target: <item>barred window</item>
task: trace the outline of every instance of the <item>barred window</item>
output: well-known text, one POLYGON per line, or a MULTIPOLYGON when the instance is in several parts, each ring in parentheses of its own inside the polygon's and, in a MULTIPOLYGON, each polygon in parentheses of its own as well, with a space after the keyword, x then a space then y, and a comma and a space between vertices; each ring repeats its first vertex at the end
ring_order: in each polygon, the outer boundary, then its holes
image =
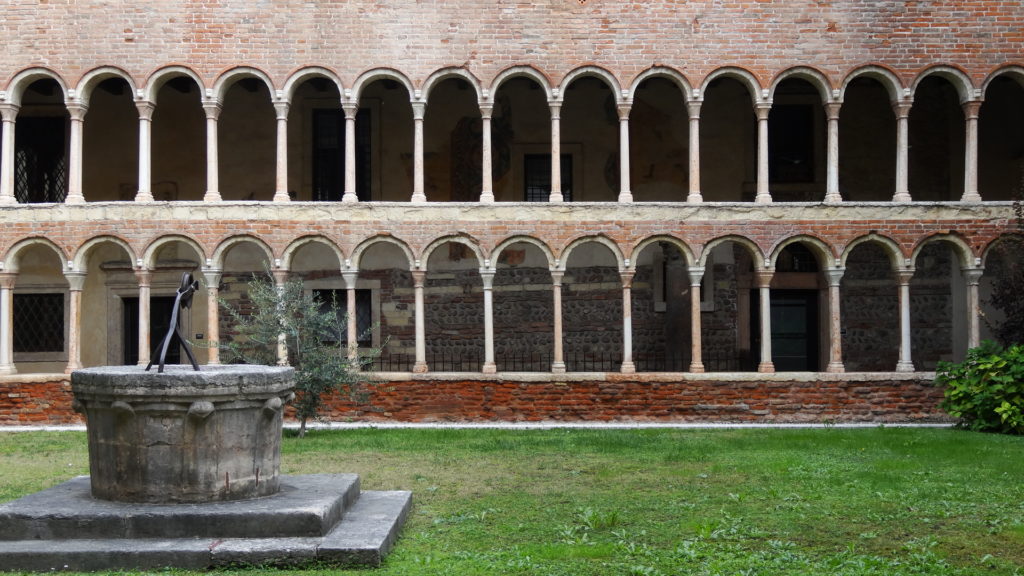
MULTIPOLYGON (((373 323, 372 306, 372 291, 368 289, 356 289, 356 318, 357 342, 360 347, 372 347, 372 339, 371 328, 373 323)), ((320 302, 323 310, 329 309, 332 301, 337 303, 338 314, 346 314, 347 306, 347 291, 343 289, 314 289, 313 294, 320 302)), ((341 340, 347 340, 347 334, 340 334, 341 340)))
POLYGON ((15 353, 63 352, 65 340, 64 335, 64 293, 38 293, 34 294, 13 294, 13 348, 15 353))

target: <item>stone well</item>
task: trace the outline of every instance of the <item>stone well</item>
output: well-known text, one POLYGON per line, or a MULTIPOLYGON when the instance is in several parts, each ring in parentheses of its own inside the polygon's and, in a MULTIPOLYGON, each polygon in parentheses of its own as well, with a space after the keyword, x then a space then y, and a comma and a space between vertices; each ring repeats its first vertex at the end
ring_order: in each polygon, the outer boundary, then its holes
POLYGON ((189 503, 240 500, 268 496, 278 492, 283 404, 293 395, 293 368, 243 365, 204 366, 198 373, 187 366, 168 366, 162 375, 133 365, 81 369, 71 374, 75 408, 86 416, 87 423, 92 496, 99 499, 127 502, 166 503, 189 503))

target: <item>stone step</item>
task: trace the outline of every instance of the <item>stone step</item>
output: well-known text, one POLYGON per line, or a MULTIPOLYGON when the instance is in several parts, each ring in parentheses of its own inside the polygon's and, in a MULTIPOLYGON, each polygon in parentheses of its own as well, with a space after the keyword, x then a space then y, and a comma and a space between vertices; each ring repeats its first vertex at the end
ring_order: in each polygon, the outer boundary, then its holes
POLYGON ((46 540, 0 540, 0 569, 22 571, 156 569, 166 567, 197 569, 234 565, 275 566, 303 566, 316 563, 338 566, 378 566, 393 545, 411 507, 411 491, 369 491, 362 493, 332 530, 322 537, 217 538, 209 537, 181 538, 89 538, 46 540))
POLYGON ((281 476, 281 492, 272 496, 247 500, 193 504, 153 504, 112 502, 91 497, 89 476, 77 477, 52 488, 0 505, 0 540, 124 538, 174 538, 197 537, 240 538, 325 536, 360 494, 359 476, 353 474, 320 474, 296 476, 281 476))

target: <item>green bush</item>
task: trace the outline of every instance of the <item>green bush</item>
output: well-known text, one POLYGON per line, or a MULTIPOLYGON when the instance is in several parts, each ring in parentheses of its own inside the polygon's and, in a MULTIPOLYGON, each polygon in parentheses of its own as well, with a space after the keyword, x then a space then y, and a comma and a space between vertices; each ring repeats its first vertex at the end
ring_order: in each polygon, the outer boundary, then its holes
POLYGON ((1024 434, 1024 345, 1018 344, 1005 349, 995 342, 985 341, 977 348, 968 351, 966 359, 958 364, 943 362, 939 363, 936 379, 937 384, 946 386, 942 408, 949 414, 961 420, 961 425, 971 430, 997 432, 1011 434, 1024 434))

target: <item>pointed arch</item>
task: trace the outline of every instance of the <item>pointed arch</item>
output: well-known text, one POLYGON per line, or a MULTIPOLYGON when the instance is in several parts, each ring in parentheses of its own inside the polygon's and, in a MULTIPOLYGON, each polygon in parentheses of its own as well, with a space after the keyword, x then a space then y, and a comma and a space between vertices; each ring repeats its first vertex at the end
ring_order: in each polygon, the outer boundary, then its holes
POLYGON ((134 80, 128 73, 121 69, 113 66, 101 66, 86 73, 79 82, 75 90, 75 97, 84 104, 88 105, 91 96, 96 87, 102 82, 108 79, 115 78, 119 78, 125 81, 128 85, 134 98, 137 93, 137 86, 134 80))
POLYGON ((201 99, 207 88, 202 79, 195 71, 188 67, 179 65, 174 65, 158 69, 150 75, 143 90, 143 98, 144 100, 155 104, 160 90, 167 82, 175 78, 182 77, 187 77, 193 80, 200 91, 201 99))
POLYGON ((547 76, 531 66, 520 65, 507 68, 499 73, 492 82, 489 92, 489 98, 493 99, 494 95, 503 83, 511 79, 518 77, 525 77, 535 82, 542 87, 545 93, 546 100, 550 101, 552 98, 552 88, 547 76))
POLYGON ((675 84, 683 95, 686 102, 688 102, 695 98, 694 90, 685 76, 680 72, 672 68, 665 66, 652 66, 639 74, 635 77, 630 85, 627 98, 631 100, 635 98, 635 93, 639 86, 645 81, 652 78, 663 78, 675 84))
POLYGON ((823 73, 816 69, 808 66, 796 66, 780 72, 773 80, 768 90, 769 94, 768 99, 773 100, 777 88, 783 81, 791 79, 801 79, 809 83, 817 90, 823 106, 833 101, 833 90, 831 82, 823 73))
POLYGON ((26 249, 35 246, 44 246, 56 253, 61 262, 61 273, 69 269, 69 260, 65 251, 52 241, 43 237, 30 237, 17 242, 8 249, 4 257, 3 264, 3 271, 8 272, 18 272, 20 268, 20 260, 21 252, 26 249))
POLYGON ((613 93, 615 98, 616 102, 621 102, 623 97, 620 84, 613 74, 604 68, 592 65, 585 65, 574 69, 564 76, 558 90, 557 100, 562 102, 566 90, 575 80, 585 77, 594 77, 603 81, 613 93))
POLYGON ((5 101, 20 107, 25 90, 36 81, 46 79, 51 79, 57 82, 61 89, 64 99, 68 99, 69 93, 68 86, 64 79, 57 73, 49 68, 41 67, 34 67, 23 70, 13 77, 9 83, 6 92, 5 101))
POLYGON ((761 85, 756 76, 747 70, 736 66, 726 66, 713 71, 705 77, 700 90, 702 95, 706 92, 711 83, 716 79, 725 77, 734 79, 738 81, 747 88, 751 98, 752 105, 756 105, 765 101, 767 92, 761 85))
POLYGON ((101 244, 109 243, 119 246, 127 255, 133 267, 137 266, 137 257, 135 252, 128 242, 119 237, 111 235, 104 235, 91 238, 78 247, 74 254, 70 269, 81 271, 86 270, 87 261, 89 254, 93 248, 101 244))
POLYGON ((844 78, 840 91, 839 101, 844 101, 846 92, 851 82, 860 77, 864 77, 873 79, 880 83, 886 90, 889 95, 891 102, 898 102, 908 95, 908 91, 899 77, 894 72, 887 68, 879 65, 868 65, 854 69, 844 78))
POLYGON ((485 98, 481 83, 473 74, 464 68, 460 67, 448 67, 437 70, 433 73, 424 81, 421 91, 421 98, 425 101, 429 102, 429 96, 431 91, 435 86, 448 79, 455 78, 462 79, 472 86, 479 102, 485 98))
POLYGON ((831 246, 815 236, 804 234, 789 237, 777 243, 770 252, 770 259, 771 267, 775 269, 778 257, 787 246, 798 243, 802 243, 807 244, 816 255, 823 259, 822 265, 829 267, 836 267, 836 256, 831 246))
POLYGON ((435 249, 442 245, 450 242, 462 244, 470 248, 476 257, 480 267, 489 267, 489 261, 476 239, 468 235, 460 234, 440 237, 431 242, 424 250, 420 258, 420 269, 427 270, 427 264, 432 253, 435 249))
POLYGON ((549 269, 554 270, 556 263, 556 259, 551 249, 547 244, 540 240, 531 236, 523 235, 518 235, 509 237, 499 243, 492 252, 492 258, 489 268, 495 270, 497 266, 497 262, 502 252, 507 248, 518 243, 523 243, 532 245, 538 248, 544 255, 548 261, 549 269))
POLYGON ((228 89, 241 79, 250 78, 256 78, 262 81, 267 87, 272 100, 276 99, 276 91, 273 83, 270 78, 266 73, 259 69, 247 66, 239 66, 225 71, 218 77, 213 86, 212 91, 212 96, 217 102, 222 104, 228 89))
POLYGON ((911 260, 912 265, 916 265, 917 259, 924 247, 929 244, 936 242, 944 241, 952 244, 953 250, 957 257, 961 267, 964 268, 980 265, 981 258, 976 258, 968 243, 959 235, 954 233, 936 233, 919 240, 912 251, 911 260))
POLYGON ((291 264, 296 252, 301 248, 310 244, 321 244, 326 246, 337 258, 340 269, 344 269, 347 261, 342 250, 334 241, 327 237, 322 235, 306 235, 292 241, 285 249, 282 254, 280 268, 284 270, 291 270, 291 264))
POLYGON ((295 70, 287 79, 282 90, 282 97, 286 102, 291 102, 295 92, 298 87, 305 82, 311 79, 320 78, 328 80, 334 84, 340 96, 345 94, 344 86, 339 76, 333 71, 323 67, 317 66, 309 66, 295 70))
POLYGON ((561 257, 556 262, 557 270, 565 271, 567 262, 573 250, 586 243, 597 243, 609 248, 617 262, 620 271, 626 270, 625 256, 616 242, 601 234, 578 237, 571 241, 561 252, 561 257))
POLYGON ((700 257, 697 264, 702 267, 707 266, 707 259, 713 250, 718 246, 728 242, 732 242, 744 247, 750 253, 755 270, 761 270, 765 269, 765 255, 761 248, 753 241, 745 237, 737 235, 726 235, 714 239, 704 245, 700 253, 700 257))
POLYGON ((911 86, 911 96, 915 94, 918 87, 923 80, 929 76, 936 75, 945 79, 951 83, 958 92, 960 104, 976 99, 976 91, 970 78, 964 71, 957 67, 949 65, 935 65, 924 70, 916 77, 911 86))
POLYGON ((897 243, 889 237, 872 232, 868 234, 858 237, 847 244, 841 253, 838 264, 841 267, 845 268, 850 255, 856 247, 862 244, 878 244, 887 255, 894 270, 899 269, 904 264, 905 256, 897 243))
POLYGON ((143 253, 141 267, 147 269, 153 269, 155 266, 155 257, 160 248, 166 245, 177 242, 183 243, 193 249, 198 257, 209 267, 214 267, 201 246, 195 239, 189 236, 176 234, 172 234, 159 237, 153 240, 146 248, 143 253))
POLYGON ((409 270, 412 270, 417 267, 416 259, 412 250, 406 242, 389 234, 380 234, 366 239, 359 243, 352 252, 351 259, 347 266, 348 269, 358 270, 364 252, 376 244, 391 244, 395 246, 406 256, 409 270))
POLYGON ((344 92, 346 99, 358 104, 365 87, 377 80, 392 80, 398 82, 404 86, 409 94, 410 100, 416 100, 418 97, 418 92, 406 75, 392 68, 376 68, 367 71, 360 75, 353 84, 350 94, 348 91, 344 92))
POLYGON ((666 234, 661 234, 648 237, 642 240, 633 247, 629 254, 630 261, 628 267, 629 270, 635 270, 637 260, 644 249, 653 244, 659 242, 666 242, 676 247, 685 258, 687 266, 693 266, 696 260, 693 251, 687 243, 680 239, 674 236, 666 234))

